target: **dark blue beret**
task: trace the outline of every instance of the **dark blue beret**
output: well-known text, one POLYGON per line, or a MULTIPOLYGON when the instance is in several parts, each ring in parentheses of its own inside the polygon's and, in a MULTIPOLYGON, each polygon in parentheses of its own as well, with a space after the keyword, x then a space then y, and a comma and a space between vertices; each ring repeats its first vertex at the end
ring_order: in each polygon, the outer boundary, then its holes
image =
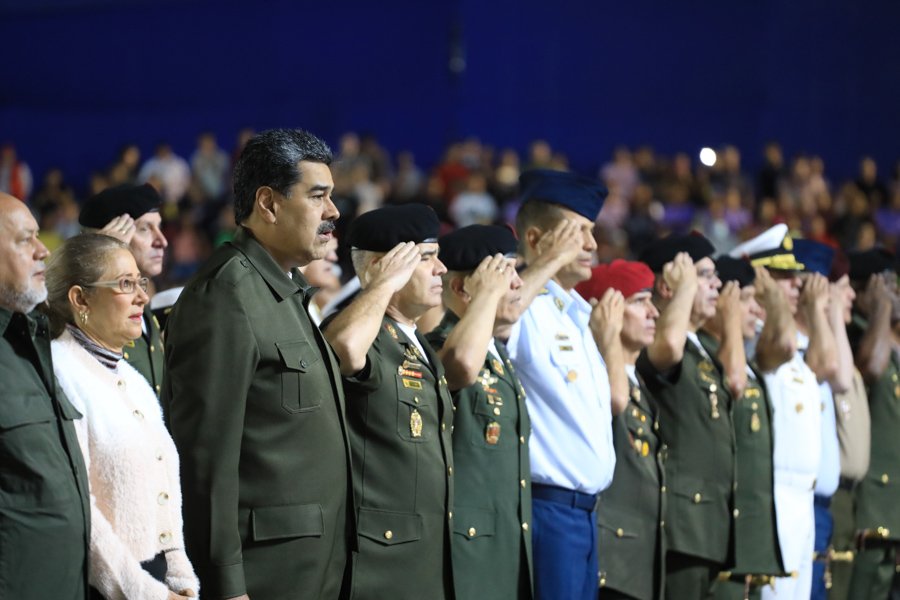
POLYGON ((534 201, 557 204, 569 209, 593 221, 597 218, 608 193, 606 188, 596 179, 585 177, 569 172, 544 169, 536 169, 526 171, 520 175, 520 197, 523 204, 527 202, 534 201))
POLYGON ((79 222, 82 226, 97 229, 103 228, 114 218, 126 213, 136 220, 148 212, 158 211, 162 202, 160 195, 154 187, 149 184, 139 185, 123 184, 111 187, 89 198, 85 202, 81 209, 79 216, 79 222))
POLYGON ((715 260, 717 274, 723 284, 732 281, 736 281, 741 288, 753 284, 755 280, 755 271, 752 265, 746 260, 733 258, 727 255, 723 255, 715 260))
POLYGON ((436 243, 438 238, 440 223, 435 211, 427 205, 416 203, 409 203, 400 205, 383 207, 365 213, 357 217, 350 225, 347 239, 352 248, 380 252, 387 252, 399 244, 407 242, 424 243, 436 243))
POLYGON ((830 273, 835 253, 834 249, 827 245, 813 240, 803 239, 795 239, 793 242, 793 253, 797 261, 803 264, 805 272, 814 272, 822 275, 828 277, 830 273))
POLYGON ((874 248, 866 251, 856 251, 848 253, 848 257, 850 265, 849 270, 849 278, 853 281, 860 281, 865 282, 873 275, 882 273, 886 271, 895 271, 897 264, 894 254, 883 248, 874 248))
POLYGON ((507 227, 491 225, 471 225, 459 229, 440 238, 440 249, 439 258, 450 271, 467 271, 474 270, 484 258, 499 253, 505 255, 515 255, 517 248, 517 241, 511 230, 507 227))
POLYGON ((670 235, 649 244, 641 253, 639 260, 649 266, 654 273, 661 273, 665 264, 672 261, 676 255, 682 252, 688 253, 691 259, 696 262, 706 257, 710 257, 716 250, 706 237, 696 232, 683 235, 670 235))

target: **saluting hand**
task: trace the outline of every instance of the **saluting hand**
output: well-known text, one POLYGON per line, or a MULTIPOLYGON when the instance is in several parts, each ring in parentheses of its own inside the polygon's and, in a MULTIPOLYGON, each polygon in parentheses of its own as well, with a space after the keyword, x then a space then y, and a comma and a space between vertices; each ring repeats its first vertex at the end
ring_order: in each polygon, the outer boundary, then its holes
POLYGON ((127 244, 129 244, 136 230, 135 225, 135 221, 129 214, 123 214, 114 218, 101 229, 99 233, 113 237, 127 244))
POLYGON ((740 288, 737 282, 733 281, 729 281, 721 288, 717 302, 717 315, 721 320, 723 331, 728 331, 735 327, 740 329, 742 317, 742 312, 740 302, 740 288))
POLYGON ((800 294, 800 306, 809 314, 813 314, 818 311, 822 311, 826 309, 829 298, 828 287, 828 280, 822 275, 818 273, 814 273, 807 276, 800 294))
POLYGON ((382 257, 372 263, 365 273, 369 286, 387 285, 395 292, 401 290, 409 280, 421 259, 420 250, 414 242, 403 242, 393 248, 382 257))
POLYGON ((877 306, 884 303, 889 303, 892 299, 885 278, 883 274, 874 274, 870 277, 865 289, 857 297, 857 305, 862 313, 868 317, 873 314, 877 306))
POLYGON ((591 298, 592 309, 589 324, 602 355, 605 350, 618 341, 623 326, 625 302, 624 297, 620 291, 609 287, 599 300, 591 298))
POLYGON ((754 267, 755 275, 754 285, 756 301, 765 309, 769 310, 786 302, 782 291, 769 272, 765 267, 758 266, 754 267))
POLYGON ((668 287, 674 292, 681 289, 692 289, 696 290, 698 286, 698 279, 695 266, 689 254, 685 252, 679 252, 671 262, 665 264, 663 268, 663 278, 668 287))
POLYGON ((563 219, 553 229, 543 233, 536 246, 537 256, 547 255, 558 257, 562 264, 567 264, 572 262, 581 254, 584 243, 580 224, 570 219, 563 219))
POLYGON ((494 294, 499 298, 509 290, 511 281, 515 270, 515 260, 506 258, 500 253, 491 256, 485 257, 474 271, 465 278, 463 289, 469 296, 473 298, 482 294, 494 294))

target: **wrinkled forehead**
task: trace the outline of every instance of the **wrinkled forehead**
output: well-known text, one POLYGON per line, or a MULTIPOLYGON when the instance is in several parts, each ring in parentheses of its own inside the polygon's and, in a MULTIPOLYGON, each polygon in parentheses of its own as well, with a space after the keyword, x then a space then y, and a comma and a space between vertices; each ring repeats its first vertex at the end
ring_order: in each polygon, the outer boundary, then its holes
POLYGON ((17 235, 24 232, 32 232, 38 230, 38 225, 31 213, 24 204, 17 200, 9 201, 2 199, 0 202, 0 227, 4 231, 4 235, 17 235))
POLYGON ((421 256, 429 256, 438 255, 440 249, 438 243, 430 243, 426 242, 417 244, 417 248, 418 248, 421 256))

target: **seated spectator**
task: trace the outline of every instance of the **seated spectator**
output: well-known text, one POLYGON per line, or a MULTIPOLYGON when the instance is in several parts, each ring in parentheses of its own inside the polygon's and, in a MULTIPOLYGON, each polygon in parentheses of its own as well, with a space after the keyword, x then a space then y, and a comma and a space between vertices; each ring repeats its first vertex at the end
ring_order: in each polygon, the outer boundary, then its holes
POLYGON ((165 428, 158 400, 146 379, 123 359, 123 347, 140 337, 143 308, 148 301, 146 277, 142 277, 128 245, 106 235, 88 234, 73 237, 54 254, 47 269, 48 299, 51 327, 54 372, 63 391, 84 417, 75 424, 90 483, 91 517, 89 576, 94 598, 176 600, 197 596, 199 582, 184 550, 178 456, 173 442, 165 428))

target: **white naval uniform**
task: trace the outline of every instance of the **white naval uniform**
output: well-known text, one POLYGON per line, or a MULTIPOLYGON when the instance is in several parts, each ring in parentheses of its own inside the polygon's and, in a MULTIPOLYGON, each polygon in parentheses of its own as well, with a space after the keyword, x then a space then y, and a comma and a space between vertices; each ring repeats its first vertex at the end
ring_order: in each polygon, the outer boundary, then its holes
POLYGON ((592 307, 575 291, 566 292, 555 281, 550 281, 513 328, 508 343, 509 354, 527 394, 527 406, 533 430, 529 445, 533 483, 550 485, 595 495, 610 485, 615 467, 615 454, 613 445, 610 388, 606 367, 588 325, 592 307))
MULTIPOLYGON (((763 600, 786 599, 809 600, 812 576, 812 559, 815 537, 814 504, 814 486, 820 464, 821 444, 821 395, 815 375, 805 362, 802 351, 798 350, 793 357, 774 372, 764 376, 773 407, 774 455, 775 483, 774 489, 777 529, 785 571, 797 575, 777 579, 774 588, 766 585, 761 592, 763 600)), ((798 332, 798 348, 807 348, 808 338, 798 332)))

